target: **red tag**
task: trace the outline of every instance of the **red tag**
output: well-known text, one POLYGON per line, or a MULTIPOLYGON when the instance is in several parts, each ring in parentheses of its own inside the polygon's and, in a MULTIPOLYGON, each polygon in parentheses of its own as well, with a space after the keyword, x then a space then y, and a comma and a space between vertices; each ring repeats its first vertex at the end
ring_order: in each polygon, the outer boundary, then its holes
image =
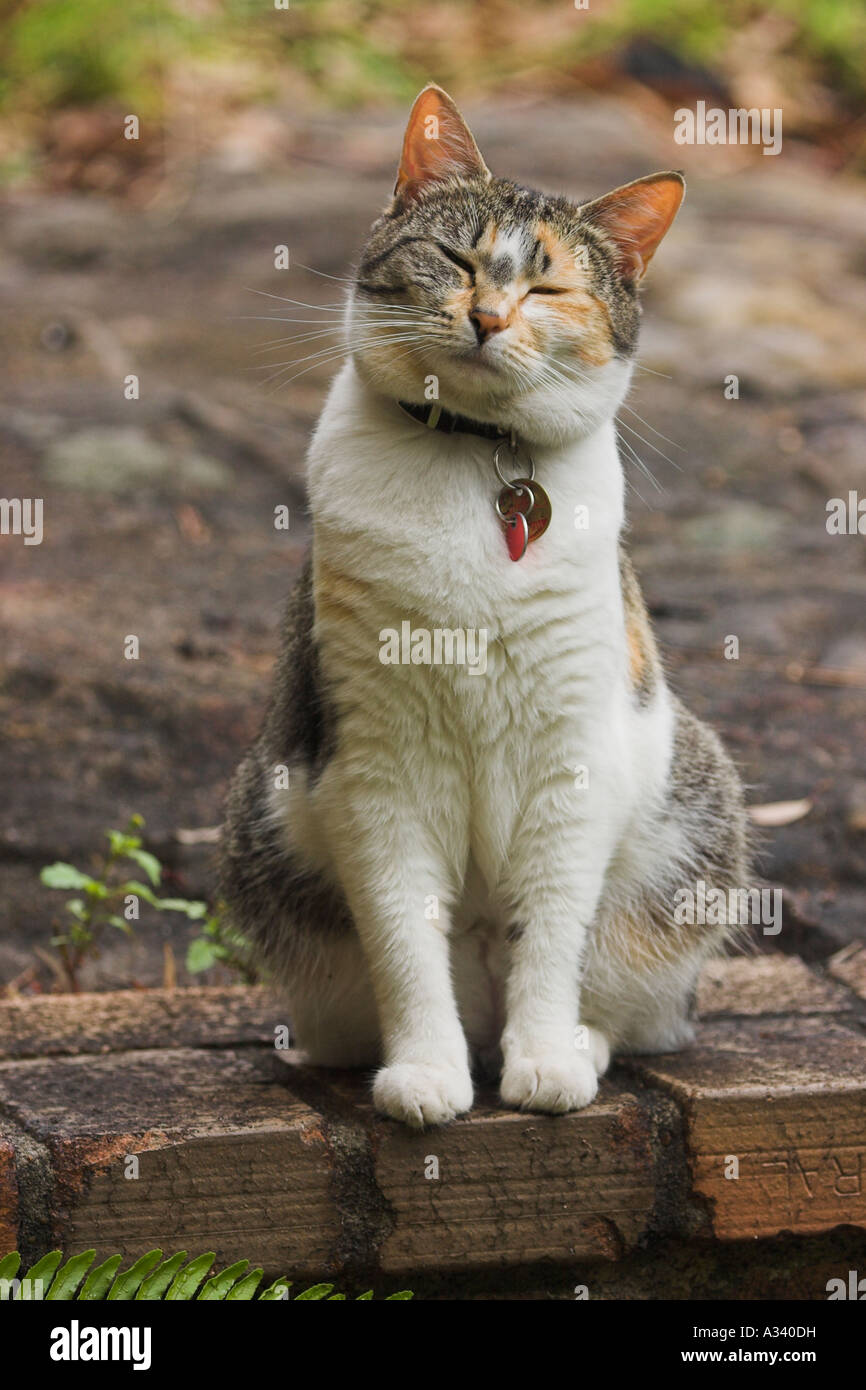
POLYGON ((512 561, 519 561, 525 553, 529 542, 529 527, 526 516, 521 512, 517 512, 505 523, 506 537, 509 555, 512 561))
POLYGON ((497 511, 505 531, 510 558, 515 561, 521 559, 525 553, 529 542, 538 539, 548 527, 551 517, 551 506, 549 497, 540 484, 533 480, 520 478, 515 480, 503 489, 498 498, 497 511))

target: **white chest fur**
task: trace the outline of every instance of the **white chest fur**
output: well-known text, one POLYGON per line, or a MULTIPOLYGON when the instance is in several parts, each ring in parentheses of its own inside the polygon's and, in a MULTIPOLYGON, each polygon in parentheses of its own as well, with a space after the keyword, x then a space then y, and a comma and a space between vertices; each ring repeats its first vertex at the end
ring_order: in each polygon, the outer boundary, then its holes
POLYGON ((314 518, 319 641, 325 677, 333 683, 348 739, 363 740, 382 717, 389 750, 434 805, 465 806, 466 815, 453 814, 449 859, 456 874, 471 847, 489 879, 498 876, 512 849, 522 804, 546 784, 588 782, 574 815, 599 817, 610 831, 626 823, 649 762, 658 761, 657 781, 666 766, 665 744, 637 749, 628 680, 623 605, 619 578, 618 539, 623 517, 623 485, 612 423, 559 450, 547 446, 535 456, 536 475, 552 499, 552 524, 519 562, 511 562, 493 504, 499 490, 488 439, 431 432, 367 390, 348 365, 335 383, 310 449, 309 487, 314 518), (382 631, 405 632, 444 629, 484 634, 484 674, 464 666, 383 665, 380 658, 382 631))
POLYGON ((523 602, 545 595, 572 609, 574 617, 593 614, 602 636, 620 605, 616 542, 623 520, 622 480, 612 423, 602 427, 591 437, 558 450, 546 448, 535 454, 537 476, 552 498, 553 512, 550 528, 519 562, 511 562, 493 505, 500 487, 494 471, 492 442, 469 435, 442 435, 403 416, 395 404, 378 399, 359 382, 350 364, 336 381, 314 436, 309 459, 309 486, 318 551, 330 563, 376 586, 382 596, 392 595, 402 605, 439 622, 468 625, 472 617, 506 632, 513 631, 523 602))

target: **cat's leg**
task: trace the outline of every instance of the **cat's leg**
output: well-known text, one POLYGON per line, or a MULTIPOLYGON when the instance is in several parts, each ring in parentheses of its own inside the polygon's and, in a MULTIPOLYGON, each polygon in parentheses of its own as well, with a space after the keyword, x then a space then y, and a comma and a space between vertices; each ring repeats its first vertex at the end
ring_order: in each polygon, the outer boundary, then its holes
MULTIPOLYGON (((453 972, 460 1014, 472 1054, 473 1069, 484 1082, 496 1082, 502 1075, 502 1036, 505 1023, 505 987, 510 953, 505 937, 505 924, 479 916, 466 927, 456 923, 452 947, 453 972)), ((605 1074, 610 1064, 611 1050, 608 1039, 603 1032, 593 1026, 577 1026, 575 1030, 575 1048, 589 1058, 599 1077, 605 1074)))
POLYGON ((422 813, 398 802, 394 790, 371 808, 368 791, 354 795, 344 789, 342 800, 349 817, 334 840, 334 858, 363 949, 377 1004, 384 1064, 374 1080, 373 1099, 378 1110, 415 1128, 447 1122, 471 1107, 473 1095, 467 1044, 457 1011, 449 961, 450 901, 454 895, 448 868, 422 813))
POLYGON ((591 822, 571 820, 553 797, 540 797, 522 825, 512 856, 506 892, 513 905, 510 964, 506 993, 507 1022, 503 1035, 502 1099, 510 1106, 558 1114, 587 1105, 596 1095, 598 1075, 607 1062, 603 1040, 580 1031, 579 1003, 581 958, 586 930, 595 915, 608 854, 604 836, 592 833, 591 822))
POLYGON ((374 1066, 381 1054, 375 999, 366 961, 345 898, 317 835, 319 819, 308 789, 308 768, 293 763, 289 787, 274 788, 274 764, 278 762, 260 742, 250 750, 236 774, 228 803, 220 869, 220 889, 234 926, 243 934, 286 1000, 286 1022, 291 1024, 293 1044, 312 1065, 348 1067, 374 1066))

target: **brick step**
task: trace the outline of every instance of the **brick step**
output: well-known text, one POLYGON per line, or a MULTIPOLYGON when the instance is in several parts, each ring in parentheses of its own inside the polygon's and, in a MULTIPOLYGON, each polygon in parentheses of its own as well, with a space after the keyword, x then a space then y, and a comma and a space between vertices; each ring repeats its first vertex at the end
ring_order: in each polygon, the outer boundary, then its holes
POLYGON ((701 977, 696 1044, 683 1054, 621 1059, 586 1110, 559 1118, 505 1112, 492 1091, 482 1091, 470 1116, 419 1135, 374 1115, 364 1075, 308 1069, 297 1055, 273 1046, 287 1020, 281 1003, 262 988, 162 990, 12 999, 0 1003, 0 1254, 15 1247, 34 1257, 53 1247, 135 1257, 151 1248, 213 1250, 224 1263, 248 1257, 275 1277, 449 1278, 487 1275, 508 1280, 521 1270, 648 1269, 668 1242, 703 1259, 722 1242, 825 1237, 843 1226, 860 1241, 866 1216, 866 948, 847 948, 821 973, 781 954, 716 962, 701 977))

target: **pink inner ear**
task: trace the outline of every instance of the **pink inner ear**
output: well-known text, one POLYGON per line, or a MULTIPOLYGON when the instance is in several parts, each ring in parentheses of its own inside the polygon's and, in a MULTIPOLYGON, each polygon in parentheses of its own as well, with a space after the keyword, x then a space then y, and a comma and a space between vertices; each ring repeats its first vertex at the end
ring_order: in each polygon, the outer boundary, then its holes
POLYGON ((394 194, 410 196, 429 181, 453 176, 469 177, 488 172, 472 136, 456 107, 446 93, 435 87, 428 87, 416 99, 408 122, 394 194))
POLYGON ((662 239, 671 226, 684 196, 684 183, 680 177, 664 175, 626 185, 599 200, 590 209, 591 218, 605 231, 618 248, 620 268, 624 274, 642 276, 662 239))

